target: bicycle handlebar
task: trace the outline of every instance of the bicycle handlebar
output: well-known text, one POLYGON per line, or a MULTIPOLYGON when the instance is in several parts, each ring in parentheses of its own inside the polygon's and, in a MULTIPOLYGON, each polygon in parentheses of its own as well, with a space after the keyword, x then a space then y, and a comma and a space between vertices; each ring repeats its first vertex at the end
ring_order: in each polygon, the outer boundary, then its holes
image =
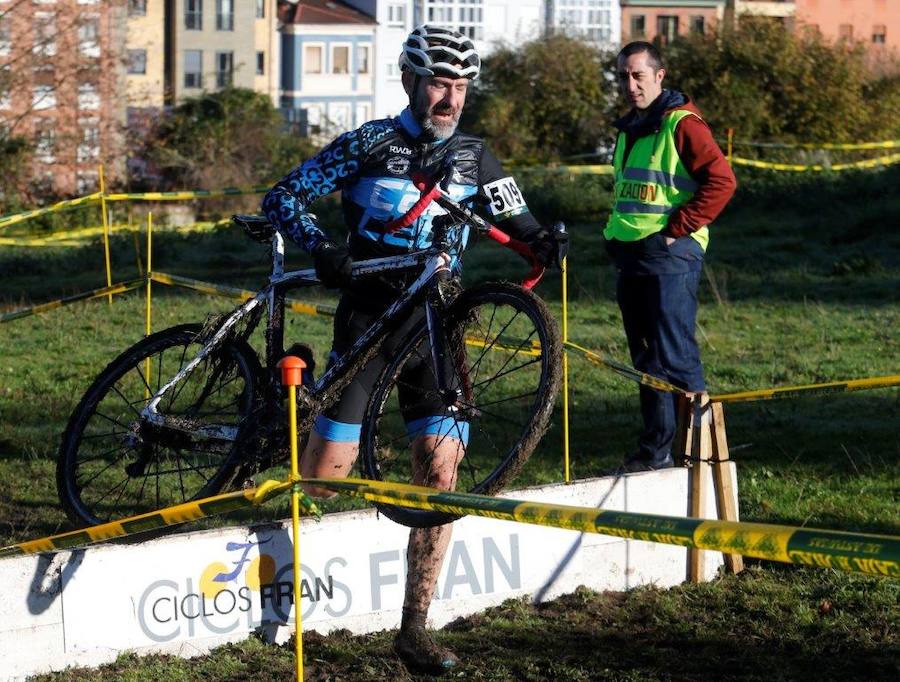
POLYGON ((523 242, 512 237, 495 226, 463 207, 446 193, 439 184, 445 172, 432 180, 414 179, 415 186, 422 194, 406 214, 385 224, 385 231, 391 233, 410 225, 422 215, 432 202, 435 202, 454 217, 471 225, 480 233, 523 256, 531 265, 531 270, 521 283, 524 288, 531 289, 538 284, 544 274, 545 268, 535 257, 529 246, 523 242))

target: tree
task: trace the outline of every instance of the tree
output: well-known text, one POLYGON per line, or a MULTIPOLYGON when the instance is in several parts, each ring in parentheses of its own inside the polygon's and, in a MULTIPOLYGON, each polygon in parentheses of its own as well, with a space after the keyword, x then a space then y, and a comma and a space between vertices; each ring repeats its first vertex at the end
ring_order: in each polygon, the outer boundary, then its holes
POLYGON ((789 33, 775 23, 744 17, 735 29, 678 39, 664 50, 668 70, 667 85, 684 91, 694 98, 714 129, 721 131, 728 127, 736 129, 742 138, 763 141, 800 142, 852 142, 896 138, 900 132, 900 119, 896 115, 899 93, 897 77, 876 77, 862 44, 830 43, 814 32, 789 33))
POLYGON ((603 76, 601 53, 588 43, 562 35, 552 35, 528 42, 516 49, 508 45, 500 47, 484 60, 482 75, 476 83, 463 123, 465 128, 481 134, 489 140, 495 153, 501 158, 519 161, 551 161, 570 155, 594 151, 611 138, 608 116, 615 95, 614 84, 603 76))
POLYGON ((144 180, 159 189, 209 188, 271 183, 314 151, 310 142, 289 132, 281 115, 267 96, 247 89, 227 88, 220 91, 186 99, 161 119, 146 140, 143 155, 151 162, 159 176, 144 180))

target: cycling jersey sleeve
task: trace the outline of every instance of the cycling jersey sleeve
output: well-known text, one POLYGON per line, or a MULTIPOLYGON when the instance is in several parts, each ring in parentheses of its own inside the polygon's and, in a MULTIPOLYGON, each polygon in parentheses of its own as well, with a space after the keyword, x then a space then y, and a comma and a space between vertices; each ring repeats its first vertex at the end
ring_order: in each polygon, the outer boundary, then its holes
POLYGON ((512 176, 506 172, 491 151, 485 147, 483 150, 479 170, 479 182, 478 197, 487 214, 488 219, 503 231, 516 238, 527 242, 532 237, 537 235, 543 229, 528 209, 525 199, 512 176))
POLYGON ((314 201, 343 187, 359 171, 361 151, 359 129, 340 136, 314 156, 293 170, 267 193, 262 202, 262 210, 271 223, 281 232, 306 251, 311 252, 323 241, 328 240, 327 236, 307 210, 314 201))

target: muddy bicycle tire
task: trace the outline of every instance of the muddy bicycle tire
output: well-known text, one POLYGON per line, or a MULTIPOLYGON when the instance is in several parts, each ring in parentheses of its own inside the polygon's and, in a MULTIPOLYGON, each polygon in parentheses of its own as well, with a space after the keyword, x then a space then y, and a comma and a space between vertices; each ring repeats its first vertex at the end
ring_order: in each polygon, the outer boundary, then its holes
MULTIPOLYGON (((407 376, 426 368, 435 371, 424 325, 409 336, 377 380, 363 419, 360 447, 361 468, 367 479, 411 483, 414 479, 412 448, 414 442, 426 461, 424 432, 433 437, 427 442, 456 450, 450 457, 460 457, 456 489, 492 496, 505 487, 521 470, 548 427, 560 380, 562 347, 557 326, 541 298, 517 285, 505 283, 485 283, 463 291, 449 308, 446 330, 448 355, 457 400, 440 415, 422 419, 418 404, 434 405, 435 393, 418 389, 407 376)), ((454 521, 460 516, 442 511, 413 509, 381 503, 375 505, 386 517, 408 527, 431 527, 454 521)))
MULTIPOLYGON (((203 343, 200 324, 179 325, 150 335, 124 351, 99 374, 72 413, 61 442, 56 473, 58 496, 69 519, 80 526, 98 524, 213 495, 222 490, 232 479, 241 459, 236 445, 192 440, 192 436, 160 432, 141 426, 140 412, 154 393, 196 355, 203 343)), ((242 430, 244 417, 252 412, 261 375, 260 363, 254 351, 244 341, 227 340, 164 397, 159 408, 164 414, 237 427, 242 430)))

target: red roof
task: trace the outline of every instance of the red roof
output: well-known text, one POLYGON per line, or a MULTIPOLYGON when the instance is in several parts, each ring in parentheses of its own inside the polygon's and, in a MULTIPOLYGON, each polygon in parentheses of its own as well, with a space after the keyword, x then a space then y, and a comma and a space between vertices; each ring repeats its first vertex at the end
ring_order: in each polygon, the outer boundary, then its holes
POLYGON ((348 24, 373 25, 377 23, 372 17, 338 0, 293 0, 286 2, 278 2, 278 19, 285 24, 348 24))

